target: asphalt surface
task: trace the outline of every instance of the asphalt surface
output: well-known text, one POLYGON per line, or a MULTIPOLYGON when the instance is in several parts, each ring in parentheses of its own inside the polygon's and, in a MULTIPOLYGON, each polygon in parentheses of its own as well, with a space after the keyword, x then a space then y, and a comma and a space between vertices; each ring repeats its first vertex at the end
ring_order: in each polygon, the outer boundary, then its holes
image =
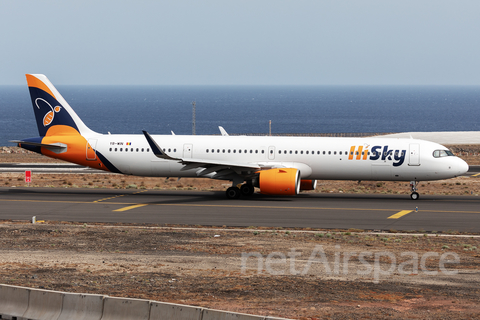
POLYGON ((296 228, 353 228, 371 230, 428 231, 445 231, 480 232, 480 197, 462 196, 444 196, 422 195, 420 200, 414 201, 407 195, 302 194, 294 197, 275 197, 256 194, 249 199, 227 200, 222 192, 139 190, 71 189, 33 188, 0 188, 0 219, 29 220, 35 215, 37 220, 88 222, 166 224, 245 227, 254 226, 296 228))

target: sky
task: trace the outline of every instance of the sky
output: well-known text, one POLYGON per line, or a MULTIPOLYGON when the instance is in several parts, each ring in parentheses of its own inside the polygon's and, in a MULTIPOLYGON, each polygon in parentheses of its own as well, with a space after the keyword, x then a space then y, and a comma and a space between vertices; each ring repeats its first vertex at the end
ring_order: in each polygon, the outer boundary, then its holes
POLYGON ((0 0, 0 85, 15 85, 26 84, 24 73, 43 73, 56 85, 480 85, 480 0, 333 0, 329 1, 317 0, 206 0, 144 1, 106 0, 100 1, 0 0))

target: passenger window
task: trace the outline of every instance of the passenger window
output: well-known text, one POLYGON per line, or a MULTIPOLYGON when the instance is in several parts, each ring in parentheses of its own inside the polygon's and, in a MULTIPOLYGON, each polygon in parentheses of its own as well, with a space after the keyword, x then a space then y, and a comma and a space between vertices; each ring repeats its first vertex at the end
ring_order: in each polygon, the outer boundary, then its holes
POLYGON ((112 148, 109 148, 110 153, 112 150, 112 148))
POLYGON ((328 154, 331 155, 331 151, 328 151, 328 154))
POLYGON ((142 147, 141 152, 144 152, 144 148, 143 149, 142 147))
POLYGON ((262 150, 262 154, 264 154, 265 150, 262 150))
POLYGON ((116 153, 117 149, 117 148, 115 148, 114 150, 116 153))
POLYGON ((119 148, 121 149, 118 151, 122 152, 123 150, 123 148, 119 148))

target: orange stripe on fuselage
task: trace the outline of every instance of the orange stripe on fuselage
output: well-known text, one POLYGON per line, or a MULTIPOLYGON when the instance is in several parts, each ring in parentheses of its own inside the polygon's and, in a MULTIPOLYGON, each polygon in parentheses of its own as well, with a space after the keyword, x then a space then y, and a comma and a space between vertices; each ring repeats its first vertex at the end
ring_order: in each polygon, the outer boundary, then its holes
POLYGON ((360 160, 362 155, 363 146, 359 146, 357 153, 356 160, 360 160))
POLYGON ((355 151, 355 146, 352 146, 350 150, 349 158, 348 158, 349 160, 353 160, 353 156, 355 151))
POLYGON ((369 152, 367 148, 368 148, 368 147, 362 152, 364 153, 363 156, 363 160, 367 160, 368 155, 368 151, 369 152))
POLYGON ((42 90, 46 92, 56 99, 55 95, 52 92, 43 82, 34 76, 29 74, 26 74, 27 82, 29 87, 34 87, 42 90))
POLYGON ((45 136, 41 142, 45 144, 62 143, 67 145, 67 151, 58 154, 43 147, 41 149, 42 154, 50 157, 64 160, 70 162, 102 170, 109 171, 107 167, 97 158, 96 160, 87 160, 86 150, 88 149, 87 144, 91 148, 86 139, 75 129, 69 126, 60 125, 56 125, 49 128, 45 136))

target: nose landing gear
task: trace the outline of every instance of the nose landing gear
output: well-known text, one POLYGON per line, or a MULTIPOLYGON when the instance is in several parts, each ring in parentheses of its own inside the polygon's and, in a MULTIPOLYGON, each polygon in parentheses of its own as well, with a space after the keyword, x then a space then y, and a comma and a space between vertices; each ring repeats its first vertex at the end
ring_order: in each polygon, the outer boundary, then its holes
POLYGON ((417 181, 411 181, 410 184, 411 192, 412 192, 410 196, 412 200, 418 200, 419 198, 419 193, 417 191, 417 186, 419 182, 417 181))

